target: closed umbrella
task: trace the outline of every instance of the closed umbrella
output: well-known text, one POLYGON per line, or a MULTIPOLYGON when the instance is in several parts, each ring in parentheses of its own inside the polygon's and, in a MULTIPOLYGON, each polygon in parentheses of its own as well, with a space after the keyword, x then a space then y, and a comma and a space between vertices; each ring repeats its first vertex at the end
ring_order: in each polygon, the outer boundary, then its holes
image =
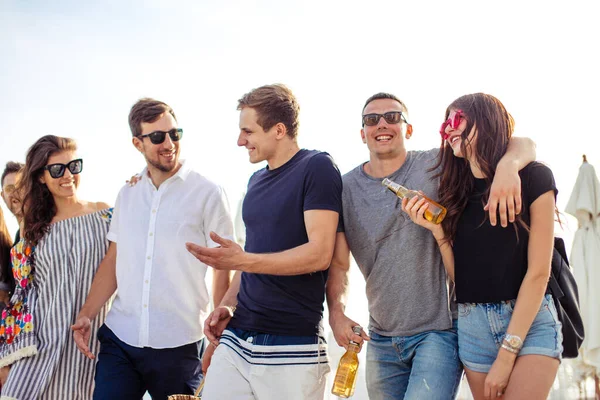
POLYGON ((584 154, 584 160, 579 170, 579 174, 565 210, 569 214, 576 216, 578 223, 578 228, 574 237, 570 259, 574 274, 578 284, 580 304, 585 331, 585 338, 580 353, 580 357, 582 362, 600 372, 600 289, 600 238, 600 183, 593 167, 586 159, 584 154))

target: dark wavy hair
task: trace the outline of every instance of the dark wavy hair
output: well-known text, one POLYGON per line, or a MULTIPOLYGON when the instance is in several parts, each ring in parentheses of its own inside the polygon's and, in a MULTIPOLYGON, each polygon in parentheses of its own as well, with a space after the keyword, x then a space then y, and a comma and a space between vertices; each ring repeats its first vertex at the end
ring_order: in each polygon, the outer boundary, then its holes
MULTIPOLYGON (((484 203, 488 200, 490 187, 499 162, 506 152, 508 148, 509 141, 514 131, 514 120, 499 100, 492 95, 481 93, 463 95, 451 103, 445 111, 445 120, 452 110, 462 110, 467 122, 466 127, 461 135, 461 150, 463 155, 470 154, 483 172, 488 188, 482 199, 484 203), (468 137, 474 127, 476 131, 476 140, 475 149, 471 149, 468 137)), ((447 214, 442 224, 448 240, 453 240, 455 236, 459 218, 467 204, 469 195, 472 191, 474 186, 474 177, 470 170, 469 161, 465 158, 455 157, 452 149, 446 141, 442 141, 437 163, 431 170, 441 168, 440 172, 435 176, 440 178, 439 193, 439 202, 447 208, 447 214)))
POLYGON ((0 280, 1 282, 9 284, 11 288, 11 292, 15 284, 13 277, 12 270, 12 266, 10 258, 10 250, 12 246, 12 239, 7 228, 4 217, 4 213, 0 207, 0 280))
POLYGON ((75 151, 78 147, 73 139, 50 135, 46 135, 37 140, 29 149, 26 157, 26 161, 18 187, 21 192, 24 215, 24 237, 28 244, 35 246, 48 231, 51 222, 57 211, 54 199, 47 186, 40 181, 42 174, 50 156, 65 151, 75 151))

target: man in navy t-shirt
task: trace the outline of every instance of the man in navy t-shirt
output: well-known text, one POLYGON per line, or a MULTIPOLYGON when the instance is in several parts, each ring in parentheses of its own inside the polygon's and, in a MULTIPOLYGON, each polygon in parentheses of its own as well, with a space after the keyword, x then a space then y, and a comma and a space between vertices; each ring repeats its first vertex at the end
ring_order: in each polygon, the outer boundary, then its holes
POLYGON ((216 346, 202 398, 206 400, 225 399, 324 399, 326 375, 330 370, 323 333, 322 319, 328 268, 332 257, 341 205, 342 182, 339 171, 329 154, 317 151, 300 149, 297 143, 299 105, 291 91, 283 85, 270 85, 254 89, 239 100, 240 130, 238 145, 247 148, 252 164, 267 160, 267 166, 253 174, 249 181, 242 212, 246 230, 245 252, 240 246, 213 233, 210 237, 222 247, 210 249, 192 244, 187 245, 190 252, 203 262, 217 269, 237 270, 229 291, 205 323, 205 333, 212 344, 216 346))

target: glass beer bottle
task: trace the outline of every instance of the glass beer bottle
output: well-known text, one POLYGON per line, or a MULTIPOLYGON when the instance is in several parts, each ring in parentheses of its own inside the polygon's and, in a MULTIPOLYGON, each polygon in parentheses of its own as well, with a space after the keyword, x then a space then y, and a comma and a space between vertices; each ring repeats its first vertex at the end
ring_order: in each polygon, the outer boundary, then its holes
MULTIPOLYGON (((360 349, 359 344, 351 340, 348 349, 341 358, 338 366, 332 389, 332 394, 336 395, 342 398, 348 398, 352 396, 354 392, 359 363, 358 357, 358 353, 360 349)), ((356 326, 352 328, 355 334, 360 335, 362 329, 360 326, 356 326)))
POLYGON ((382 185, 386 187, 401 199, 405 197, 409 199, 416 196, 420 199, 425 198, 429 205, 424 214, 424 218, 435 224, 440 224, 446 215, 447 211, 446 208, 418 191, 408 189, 401 185, 386 178, 382 181, 382 185))

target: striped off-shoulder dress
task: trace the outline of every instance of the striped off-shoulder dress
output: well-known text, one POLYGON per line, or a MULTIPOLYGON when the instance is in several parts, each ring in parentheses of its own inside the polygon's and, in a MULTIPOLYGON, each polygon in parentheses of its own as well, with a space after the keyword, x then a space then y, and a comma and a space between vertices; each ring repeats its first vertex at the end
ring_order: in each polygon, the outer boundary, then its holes
MULTIPOLYGON (((27 400, 34 399, 79 400, 92 399, 95 363, 79 352, 73 339, 70 327, 73 323, 88 294, 94 275, 108 248, 107 234, 113 209, 108 209, 54 223, 35 249, 29 249, 22 240, 13 250, 12 254, 14 275, 17 282, 17 288, 11 300, 11 306, 3 310, 0 346, 0 365, 12 365, 8 379, 1 391, 1 399, 12 399, 27 400), (29 261, 33 255, 33 266, 29 261)), ((99 346, 95 333, 104 320, 107 310, 106 304, 92 324, 92 341, 90 349, 94 354, 98 354, 99 346)))

